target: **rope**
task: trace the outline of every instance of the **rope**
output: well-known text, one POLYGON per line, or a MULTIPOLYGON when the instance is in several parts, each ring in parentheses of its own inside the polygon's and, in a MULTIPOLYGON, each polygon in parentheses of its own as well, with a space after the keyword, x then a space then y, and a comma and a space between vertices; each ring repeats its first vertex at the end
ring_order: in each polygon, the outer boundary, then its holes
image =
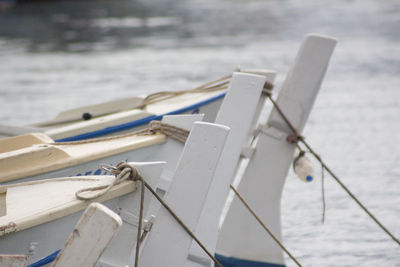
POLYGON ((141 196, 139 214, 139 218, 137 234, 137 239, 135 257, 135 267, 138 267, 139 265, 139 256, 141 241, 142 240, 141 237, 142 226, 143 216, 144 198, 144 193, 145 189, 143 179, 141 179, 141 196))
POLYGON ((189 93, 196 93, 211 92, 220 90, 224 90, 228 88, 229 81, 225 81, 230 78, 231 78, 231 75, 228 75, 213 81, 204 84, 198 87, 191 89, 187 90, 175 91, 163 91, 154 93, 147 96, 142 102, 142 103, 135 107, 136 108, 142 108, 148 105, 177 96, 189 93))
MULTIPOLYGON (((129 109, 130 110, 137 109, 141 109, 148 105, 177 96, 190 93, 196 93, 211 92, 220 90, 224 90, 228 88, 229 81, 227 81, 232 75, 228 75, 213 81, 208 82, 202 85, 192 89, 177 91, 166 91, 156 92, 149 95, 143 99, 141 103, 129 109)), ((68 123, 76 121, 80 121, 80 119, 74 118, 73 119, 55 120, 57 121, 36 124, 39 126, 42 127, 48 127, 62 123, 68 123)), ((102 116, 107 115, 116 112, 110 112, 99 115, 102 116)), ((92 115, 89 113, 85 113, 89 116, 92 115)))
POLYGON ((92 200, 97 198, 107 193, 111 188, 120 183, 124 181, 129 179, 134 181, 141 180, 141 177, 137 169, 133 168, 129 169, 130 168, 124 168, 120 170, 120 164, 118 164, 117 167, 114 167, 106 165, 99 166, 104 170, 115 175, 114 180, 110 184, 93 187, 90 187, 78 190, 75 194, 76 198, 80 200, 92 200), (95 194, 90 196, 85 196, 81 193, 87 192, 91 192, 94 191, 100 191, 95 194))
POLYGON ((272 93, 273 87, 274 89, 274 84, 272 82, 268 81, 267 80, 264 84, 262 92, 263 93, 267 95, 271 95, 272 93))
MULTIPOLYGON (((200 86, 190 89, 178 91, 162 91, 153 93, 145 97, 140 104, 136 105, 128 110, 138 109, 142 109, 148 105, 172 98, 178 96, 185 94, 194 93, 204 93, 211 92, 228 89, 229 80, 233 75, 227 75, 213 81, 208 82, 200 86)), ((42 123, 37 124, 37 126, 44 127, 48 127, 56 125, 62 123, 69 123, 77 121, 80 121, 80 119, 75 118, 71 119, 58 120, 42 123)), ((263 91, 265 93, 269 93, 273 87, 272 83, 266 82, 267 85, 263 91)), ((89 113, 82 114, 83 118, 86 114, 90 120, 93 116, 89 113)), ((98 116, 103 116, 108 115, 116 112, 107 112, 98 116)), ((240 72, 240 70, 236 70, 240 72)))
POLYGON ((274 240, 285 252, 298 266, 302 266, 296 259, 287 249, 271 231, 263 222, 257 215, 255 212, 248 204, 238 192, 231 184, 230 187, 243 204, 254 217, 267 232, 274 240))
POLYGON ((136 249, 135 267, 139 266, 138 265, 139 257, 139 250, 141 241, 140 238, 140 234, 142 226, 143 213, 144 191, 145 186, 156 198, 167 210, 181 226, 197 243, 204 251, 214 262, 218 267, 223 267, 219 262, 207 249, 201 242, 194 234, 167 204, 161 198, 155 191, 143 178, 139 173, 136 168, 124 162, 120 162, 116 167, 112 167, 108 166, 103 169, 113 174, 117 177, 124 176, 122 177, 129 176, 125 179, 130 179, 141 182, 141 196, 140 211, 138 231, 138 235, 136 249))
POLYGON ((321 164, 321 189, 322 207, 322 224, 324 224, 325 220, 326 207, 325 194, 325 185, 324 187, 325 181, 325 170, 323 166, 321 164))
POLYGON ((185 143, 190 131, 179 127, 158 121, 151 121, 148 128, 141 130, 125 134, 113 136, 96 138, 76 141, 65 142, 61 142, 47 143, 49 145, 76 145, 92 143, 108 141, 115 140, 132 136, 138 136, 153 135, 159 132, 168 136, 183 143, 185 143))
POLYGON ((158 121, 151 121, 149 125, 149 129, 148 130, 150 133, 155 132, 160 132, 174 139, 183 143, 185 143, 190 131, 187 130, 179 127, 158 121))
POLYGON ((223 267, 219 261, 214 257, 202 243, 194 234, 184 223, 173 211, 161 198, 146 182, 145 184, 146 188, 148 189, 167 210, 181 226, 196 242, 203 250, 214 262, 218 267, 223 267))
POLYGON ((323 169, 325 169, 330 175, 345 191, 360 207, 379 227, 399 245, 400 245, 400 241, 370 212, 357 198, 342 182, 325 163, 318 154, 316 154, 309 144, 305 141, 304 137, 299 135, 294 127, 282 111, 276 102, 272 98, 269 94, 268 97, 282 118, 286 123, 293 133, 298 139, 307 149, 320 163, 323 169))

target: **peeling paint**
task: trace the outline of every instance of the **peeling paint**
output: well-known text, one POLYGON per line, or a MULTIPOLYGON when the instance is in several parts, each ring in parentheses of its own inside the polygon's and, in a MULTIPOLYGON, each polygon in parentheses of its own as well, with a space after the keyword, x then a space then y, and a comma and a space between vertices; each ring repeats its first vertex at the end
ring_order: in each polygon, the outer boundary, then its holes
POLYGON ((4 226, 0 226, 0 236, 6 235, 7 234, 12 233, 17 231, 17 225, 13 222, 12 222, 8 223, 8 224, 4 226))

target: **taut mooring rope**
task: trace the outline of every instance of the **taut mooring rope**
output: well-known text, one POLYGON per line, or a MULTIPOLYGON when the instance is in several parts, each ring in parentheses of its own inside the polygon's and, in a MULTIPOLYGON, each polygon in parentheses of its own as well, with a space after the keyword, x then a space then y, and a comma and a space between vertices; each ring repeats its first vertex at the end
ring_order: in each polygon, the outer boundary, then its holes
POLYGON ((360 207, 363 211, 364 210, 371 219, 389 236, 400 246, 400 241, 365 207, 357 198, 341 181, 325 163, 320 157, 311 147, 305 140, 302 136, 298 134, 295 128, 288 119, 280 108, 278 104, 273 100, 271 95, 269 93, 268 97, 282 118, 297 138, 297 140, 301 142, 314 157, 319 161, 321 165, 331 176, 345 191, 360 207))
POLYGON ((163 200, 155 191, 143 178, 135 167, 132 166, 125 162, 121 162, 115 167, 103 168, 113 174, 117 177, 122 176, 126 179, 130 179, 141 182, 141 196, 140 211, 139 220, 137 241, 136 248, 135 267, 139 266, 138 265, 139 259, 139 252, 141 240, 140 235, 142 227, 143 214, 144 192, 144 187, 146 187, 156 198, 167 210, 181 226, 197 243, 203 250, 214 262, 218 267, 223 267, 219 261, 214 257, 202 243, 195 235, 186 225, 179 217, 163 200))
POLYGON ((238 192, 231 184, 230 187, 242 203, 254 217, 264 229, 273 239, 285 252, 298 266, 302 266, 298 261, 287 249, 280 241, 271 231, 265 224, 258 216, 255 212, 243 198, 238 192))
POLYGON ((142 102, 142 103, 135 107, 136 108, 142 108, 148 105, 177 96, 189 93, 194 93, 211 92, 220 90, 224 90, 228 88, 227 86, 229 82, 228 78, 231 78, 231 75, 228 75, 213 81, 209 82, 208 82, 198 87, 191 89, 187 90, 175 91, 163 91, 154 93, 147 96, 142 102))
POLYGON ((325 195, 325 170, 323 166, 321 164, 321 189, 322 207, 322 225, 325 221, 326 206, 325 195))
POLYGON ((142 176, 140 176, 141 188, 141 197, 140 201, 139 218, 137 234, 137 239, 135 255, 135 267, 138 267, 139 265, 139 256, 141 241, 141 236, 142 226, 143 216, 144 198, 144 194, 145 188, 142 176))
POLYGON ((144 183, 146 187, 157 199, 164 207, 184 229, 196 242, 203 250, 213 261, 218 267, 223 267, 219 261, 215 258, 195 235, 184 223, 173 211, 162 199, 145 181, 144 183))

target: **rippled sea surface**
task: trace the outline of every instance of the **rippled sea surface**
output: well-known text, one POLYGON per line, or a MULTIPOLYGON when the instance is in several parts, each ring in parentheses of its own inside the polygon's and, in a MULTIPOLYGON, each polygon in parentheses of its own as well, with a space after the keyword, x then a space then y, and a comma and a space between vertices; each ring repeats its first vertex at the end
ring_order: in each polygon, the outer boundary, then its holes
MULTIPOLYGON (((52 118, 61 110, 82 105, 154 91, 187 89, 229 73, 237 67, 274 69, 278 71, 277 88, 281 85, 305 34, 313 32, 334 36, 339 41, 305 132, 306 139, 341 179, 396 237, 400 237, 400 80, 400 2, 396 0, 375 1, 369 0, 298 1, 292 0, 200 1, 196 0, 106 1, 60 1, 38 2, 32 0, 0 13, 0 123, 20 125, 52 118)), ((400 266, 400 248, 372 222, 330 177, 326 174, 326 222, 322 224, 321 182, 319 178, 309 184, 303 183, 290 173, 284 190, 282 203, 283 241, 304 266, 400 266)), ((286 259, 287 266, 294 266, 290 259, 286 259)))

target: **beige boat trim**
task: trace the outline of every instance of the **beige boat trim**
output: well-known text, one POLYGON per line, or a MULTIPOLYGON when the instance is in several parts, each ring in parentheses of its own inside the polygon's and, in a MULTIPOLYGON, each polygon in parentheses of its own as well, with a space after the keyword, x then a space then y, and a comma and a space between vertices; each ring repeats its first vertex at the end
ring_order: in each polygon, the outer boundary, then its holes
POLYGON ((55 142, 50 137, 45 134, 41 133, 31 133, 33 134, 19 135, 21 136, 10 137, 2 139, 0 139, 0 153, 3 153, 15 150, 20 149, 31 146, 35 144, 43 144, 55 142))
POLYGON ((93 143, 76 144, 72 145, 64 144, 60 145, 48 143, 44 143, 44 140, 51 140, 46 138, 38 140, 33 136, 42 136, 37 134, 15 137, 7 138, 0 141, 6 143, 10 139, 17 139, 22 140, 27 139, 26 143, 37 141, 39 144, 35 144, 24 148, 10 151, 0 154, 0 183, 15 180, 40 174, 64 168, 81 164, 114 155, 166 142, 167 138, 165 135, 158 133, 153 135, 137 135, 127 136, 110 140, 106 140, 93 143))

